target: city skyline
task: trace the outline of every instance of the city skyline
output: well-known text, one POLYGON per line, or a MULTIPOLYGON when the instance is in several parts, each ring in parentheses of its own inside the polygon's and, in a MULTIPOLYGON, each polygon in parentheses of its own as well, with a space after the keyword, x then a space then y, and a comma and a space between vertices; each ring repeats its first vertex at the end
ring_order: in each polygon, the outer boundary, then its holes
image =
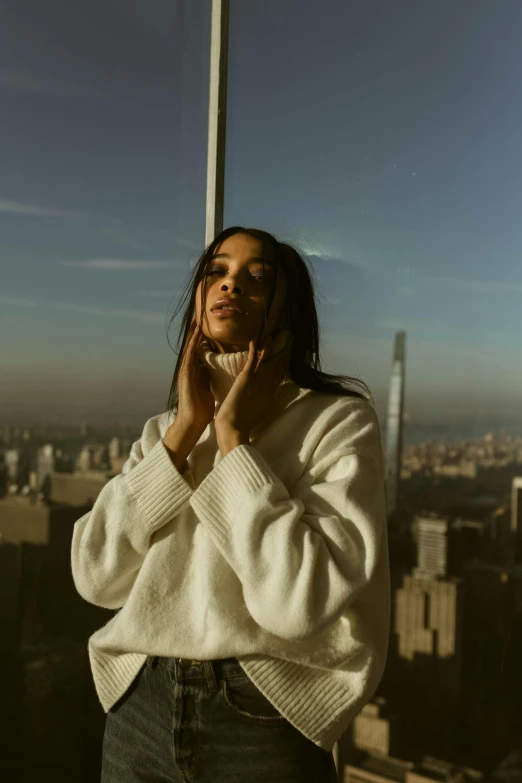
MULTIPOLYGON (((520 107, 512 97, 522 66, 517 44, 522 9, 513 3, 468 5, 443 2, 426 8, 415 2, 348 4, 332 2, 326 15, 273 0, 262 5, 231 3, 224 224, 257 225, 294 244, 307 255, 318 278, 318 302, 323 341, 323 370, 361 376, 374 392, 378 409, 385 411, 393 334, 404 329, 408 334, 408 378, 406 388, 406 439, 410 422, 452 423, 456 432, 467 421, 484 428, 522 425, 519 300, 522 292, 519 258, 522 245, 516 210, 521 180, 517 155, 520 107), (504 42, 491 50, 491 40, 504 42)), ((46 10, 27 0, 26 15, 15 18, 8 9, 2 31, 9 54, 0 81, 5 121, 0 133, 5 159, 0 205, 0 258, 6 282, 0 300, 0 319, 7 338, 0 347, 2 416, 13 420, 133 418, 142 422, 165 407, 176 358, 166 339, 166 324, 193 264, 203 247, 210 4, 158 3, 128 13, 110 4, 92 3, 80 25, 70 10, 52 2, 46 10), (48 34, 44 47, 32 34, 35 23, 48 34)), ((176 346, 178 321, 169 332, 171 346, 176 346)))
MULTIPOLYGON (((495 680, 500 653, 503 672, 506 647, 512 645, 508 675, 515 690, 520 684, 513 664, 517 659, 516 644, 522 580, 520 496, 521 492, 522 437, 489 435, 476 439, 402 445, 402 390, 405 377, 405 333, 396 334, 389 389, 388 494, 387 501, 390 536, 390 571, 392 591, 392 624, 386 669, 376 693, 335 746, 336 767, 343 779, 373 783, 415 783, 419 774, 426 783, 445 781, 477 783, 487 770, 501 767, 518 746, 516 697, 509 699, 495 680), (493 606, 495 618, 484 624, 482 610, 493 606), (487 693, 492 685, 495 689, 494 702, 487 693), (414 547, 416 568, 411 560, 414 547)), ((0 429, 0 541, 6 554, 35 545, 48 557, 57 552, 58 528, 65 537, 68 581, 46 577, 32 589, 47 595, 68 593, 71 522, 90 508, 107 483, 123 471, 133 441, 140 436, 122 424, 98 430, 84 422, 76 427, 15 427, 7 424, 0 429)), ((45 625, 44 613, 32 613, 30 600, 17 604, 26 647, 45 625)), ((69 681, 69 689, 81 681, 77 673, 69 681)), ((23 570, 27 582, 32 569, 28 563, 23 570)), ((58 721, 51 730, 64 734, 58 721)))

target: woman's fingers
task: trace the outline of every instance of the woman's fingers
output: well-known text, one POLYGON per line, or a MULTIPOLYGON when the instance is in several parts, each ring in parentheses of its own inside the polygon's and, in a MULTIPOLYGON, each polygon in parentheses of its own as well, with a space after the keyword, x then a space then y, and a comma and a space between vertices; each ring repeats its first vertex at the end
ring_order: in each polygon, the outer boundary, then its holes
POLYGON ((182 363, 182 369, 184 369, 188 366, 191 366, 193 362, 193 355, 195 350, 195 346, 197 342, 200 332, 199 327, 194 320, 191 325, 190 329, 192 333, 186 345, 186 346, 182 363))

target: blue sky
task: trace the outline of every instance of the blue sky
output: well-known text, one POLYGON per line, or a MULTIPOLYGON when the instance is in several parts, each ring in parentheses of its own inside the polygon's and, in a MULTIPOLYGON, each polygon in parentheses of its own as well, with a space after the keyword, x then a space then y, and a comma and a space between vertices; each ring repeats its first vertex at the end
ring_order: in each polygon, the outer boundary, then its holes
MULTIPOLYGON (((325 0, 320 5, 287 0, 231 0, 225 209, 224 223, 259 226, 294 244, 308 255, 319 281, 318 301, 323 343, 323 369, 362 376, 372 388, 381 414, 385 409, 394 333, 399 328, 407 331, 407 410, 410 422, 457 420, 521 422, 522 158, 519 154, 522 9, 519 0, 358 0, 325 0)), ((166 337, 166 324, 204 240, 210 2, 94 0, 88 4, 10 0, 3 11, 0 75, 2 175, 0 183, 0 260, 3 284, 0 293, 2 419, 7 420, 70 419, 143 421, 164 408, 176 359, 177 320, 166 337)))

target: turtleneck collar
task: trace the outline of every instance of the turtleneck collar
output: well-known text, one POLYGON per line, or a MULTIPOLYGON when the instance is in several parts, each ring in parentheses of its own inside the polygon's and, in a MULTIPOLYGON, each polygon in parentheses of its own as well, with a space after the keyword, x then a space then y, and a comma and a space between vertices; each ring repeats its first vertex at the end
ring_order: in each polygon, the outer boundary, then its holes
MULTIPOLYGON (((220 406, 231 388, 236 378, 246 365, 248 358, 248 350, 229 353, 219 353, 212 350, 208 338, 201 342, 198 351, 199 358, 209 369, 211 390, 216 400, 216 407, 220 406)), ((285 376, 274 395, 274 400, 282 403, 286 406, 291 400, 304 394, 308 390, 302 390, 291 380, 289 376, 285 376)), ((286 330, 278 333, 274 339, 273 348, 276 352, 285 345, 288 334, 286 330)))

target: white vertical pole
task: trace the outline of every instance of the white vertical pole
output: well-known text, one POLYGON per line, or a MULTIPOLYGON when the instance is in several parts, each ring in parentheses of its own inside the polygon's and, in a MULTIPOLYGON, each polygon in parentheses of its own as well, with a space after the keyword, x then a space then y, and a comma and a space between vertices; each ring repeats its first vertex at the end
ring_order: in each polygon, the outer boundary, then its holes
POLYGON ((212 0, 209 101, 208 134, 207 176, 205 247, 223 230, 224 187, 225 159, 227 79, 229 0, 212 0))

